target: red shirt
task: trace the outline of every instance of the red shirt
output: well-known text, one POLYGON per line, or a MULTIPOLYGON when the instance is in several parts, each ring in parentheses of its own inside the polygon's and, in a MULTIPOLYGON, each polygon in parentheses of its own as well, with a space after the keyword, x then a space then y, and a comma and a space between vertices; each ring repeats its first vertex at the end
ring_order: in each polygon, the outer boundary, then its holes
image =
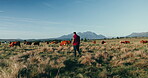
POLYGON ((73 45, 79 45, 80 43, 80 37, 79 36, 75 34, 73 37, 74 38, 73 45))

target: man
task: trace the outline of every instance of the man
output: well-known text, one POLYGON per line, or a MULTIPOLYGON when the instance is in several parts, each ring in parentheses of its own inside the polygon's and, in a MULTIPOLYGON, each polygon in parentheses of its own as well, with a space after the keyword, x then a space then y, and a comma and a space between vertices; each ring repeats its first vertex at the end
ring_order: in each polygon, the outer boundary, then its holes
POLYGON ((74 36, 73 34, 73 40, 72 41, 74 49, 74 55, 76 58, 77 53, 76 52, 77 50, 80 56, 81 54, 81 52, 79 50, 80 40, 80 36, 77 35, 76 32, 73 32, 74 36))

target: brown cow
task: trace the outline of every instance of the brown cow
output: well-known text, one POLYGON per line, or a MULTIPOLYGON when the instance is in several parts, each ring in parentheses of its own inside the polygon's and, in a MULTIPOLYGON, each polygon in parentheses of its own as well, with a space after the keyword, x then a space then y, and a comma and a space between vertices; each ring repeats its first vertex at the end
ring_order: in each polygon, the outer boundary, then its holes
POLYGON ((50 42, 50 44, 58 44, 58 42, 57 41, 54 41, 50 42))
POLYGON ((10 47, 16 46, 19 46, 20 48, 20 41, 15 41, 17 42, 10 42, 10 46, 9 44, 10 47))
POLYGON ((140 43, 144 43, 142 44, 147 43, 148 43, 148 41, 141 40, 140 43))
POLYGON ((96 41, 93 41, 94 44, 96 44, 96 41))
POLYGON ((46 45, 47 44, 51 43, 49 41, 45 41, 46 45))
POLYGON ((35 41, 33 45, 38 45, 39 47, 40 43, 38 40, 36 43, 35 41))
POLYGON ((26 42, 28 41, 24 42, 24 44, 29 45, 33 44, 31 43, 33 42, 26 42))
POLYGON ((67 44, 71 44, 71 41, 61 41, 60 46, 67 45, 67 44))
POLYGON ((100 43, 103 44, 107 42, 103 41, 100 43))
POLYGON ((120 43, 122 43, 127 44, 131 42, 129 41, 120 41, 120 43))

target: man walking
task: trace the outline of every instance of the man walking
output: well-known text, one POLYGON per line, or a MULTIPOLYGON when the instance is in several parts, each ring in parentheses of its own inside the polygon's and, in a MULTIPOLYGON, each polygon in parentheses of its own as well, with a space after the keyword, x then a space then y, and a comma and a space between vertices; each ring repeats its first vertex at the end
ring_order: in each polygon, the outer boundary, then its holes
POLYGON ((74 55, 76 58, 77 53, 76 52, 77 50, 80 56, 81 54, 81 52, 79 50, 80 40, 80 36, 77 35, 76 32, 73 32, 74 36, 73 34, 73 40, 72 41, 74 49, 74 55))

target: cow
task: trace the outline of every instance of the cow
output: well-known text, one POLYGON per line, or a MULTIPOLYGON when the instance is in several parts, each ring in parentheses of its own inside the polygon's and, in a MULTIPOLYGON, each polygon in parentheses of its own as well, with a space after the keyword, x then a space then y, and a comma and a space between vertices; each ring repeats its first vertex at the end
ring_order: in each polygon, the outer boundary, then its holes
POLYGON ((33 44, 31 43, 33 42, 29 42, 25 40, 24 39, 24 44, 29 45, 33 44))
POLYGON ((100 43, 103 44, 107 42, 103 41, 100 43))
POLYGON ((129 41, 120 41, 120 43, 122 43, 127 44, 131 42, 129 41))
POLYGON ((142 44, 147 43, 148 43, 148 41, 141 40, 140 43, 144 43, 142 44))
POLYGON ((46 45, 47 44, 51 43, 49 41, 45 41, 46 45))
POLYGON ((57 44, 59 42, 55 41, 51 41, 53 42, 50 42, 50 44, 57 44))
POLYGON ((40 43, 39 41, 35 42, 34 41, 33 45, 38 45, 39 47, 40 43))
POLYGON ((29 45, 33 44, 31 43, 33 42, 26 42, 28 41, 24 42, 24 44, 29 45))
POLYGON ((94 44, 96 44, 96 41, 93 41, 94 44))
POLYGON ((20 45, 20 41, 15 41, 17 42, 10 42, 10 46, 9 44, 10 47, 17 46, 22 47, 20 45))
POLYGON ((71 41, 61 41, 60 46, 71 44, 71 41))

